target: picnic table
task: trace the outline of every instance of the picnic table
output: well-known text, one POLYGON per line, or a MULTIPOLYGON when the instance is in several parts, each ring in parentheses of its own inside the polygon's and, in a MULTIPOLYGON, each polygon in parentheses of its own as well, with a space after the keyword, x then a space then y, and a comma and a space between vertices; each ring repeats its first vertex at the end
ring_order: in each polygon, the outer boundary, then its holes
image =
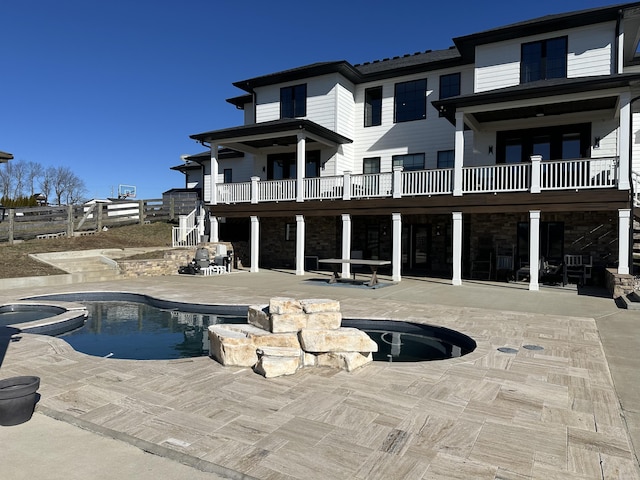
POLYGON ((392 261, 386 260, 349 259, 341 259, 332 258, 328 259, 321 259, 317 262, 324 264, 327 264, 331 266, 333 272, 332 276, 329 280, 328 283, 332 284, 337 282, 341 278, 339 270, 342 264, 346 263, 352 265, 369 266, 371 273, 371 278, 367 285, 371 288, 379 283, 377 276, 377 271, 380 266, 390 265, 392 261))

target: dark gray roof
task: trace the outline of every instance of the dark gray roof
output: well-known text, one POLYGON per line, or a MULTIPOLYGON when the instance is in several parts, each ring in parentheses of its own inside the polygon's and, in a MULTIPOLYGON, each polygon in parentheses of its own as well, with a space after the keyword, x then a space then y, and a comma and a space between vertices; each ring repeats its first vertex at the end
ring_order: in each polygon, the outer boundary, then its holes
POLYGON ((422 71, 426 71, 438 68, 445 68, 448 64, 452 66, 463 64, 462 59, 458 51, 454 46, 444 50, 429 50, 381 60, 354 65, 355 69, 362 75, 362 81, 371 81, 393 75, 393 76, 422 71))
POLYGON ((640 2, 634 2, 609 6, 549 15, 512 24, 452 39, 463 57, 473 60, 475 53, 475 46, 500 41, 521 37, 545 33, 588 25, 619 20, 622 10, 640 7, 640 2))
POLYGON ((0 160, 10 160, 14 158, 12 154, 6 152, 0 151, 0 160))
POLYGON ((260 142, 255 140, 256 135, 271 139, 266 142, 271 145, 274 140, 285 139, 289 142, 292 135, 295 139, 295 132, 304 130, 319 137, 338 144, 352 143, 352 140, 337 133, 312 121, 304 119, 281 119, 277 120, 245 125, 191 135, 190 138, 200 142, 212 142, 233 140, 234 143, 245 143, 257 147, 261 146, 260 142))

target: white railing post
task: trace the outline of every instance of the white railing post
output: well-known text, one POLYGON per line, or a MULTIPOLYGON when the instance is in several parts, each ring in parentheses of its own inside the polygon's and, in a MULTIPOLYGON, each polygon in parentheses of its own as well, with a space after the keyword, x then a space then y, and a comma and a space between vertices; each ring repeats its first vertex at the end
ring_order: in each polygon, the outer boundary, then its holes
POLYGON ((260 179, 260 177, 254 176, 252 177, 251 178, 251 196, 250 194, 252 204, 256 204, 259 203, 258 194, 258 182, 260 179))
POLYGON ((403 193, 402 188, 402 176, 403 166, 393 166, 393 177, 392 184, 393 198, 401 198, 403 193))
POLYGON ((351 200, 351 172, 349 171, 344 171, 343 176, 343 200, 351 200))
POLYGON ((541 167, 542 155, 534 155, 530 157, 531 161, 531 178, 530 193, 541 193, 541 167))

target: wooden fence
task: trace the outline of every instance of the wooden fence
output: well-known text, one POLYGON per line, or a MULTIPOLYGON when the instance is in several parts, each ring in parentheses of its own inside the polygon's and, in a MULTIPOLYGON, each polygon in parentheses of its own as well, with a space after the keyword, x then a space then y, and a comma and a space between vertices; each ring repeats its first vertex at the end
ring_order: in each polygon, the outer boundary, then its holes
POLYGON ((168 222, 177 220, 178 216, 192 211, 195 207, 193 200, 182 200, 171 198, 164 202, 160 199, 142 200, 136 201, 126 200, 107 203, 103 202, 87 205, 28 207, 11 209, 0 207, 0 242, 8 242, 12 245, 15 241, 41 238, 50 238, 64 236, 69 237, 89 234, 101 230, 105 227, 110 227, 163 221, 168 222))

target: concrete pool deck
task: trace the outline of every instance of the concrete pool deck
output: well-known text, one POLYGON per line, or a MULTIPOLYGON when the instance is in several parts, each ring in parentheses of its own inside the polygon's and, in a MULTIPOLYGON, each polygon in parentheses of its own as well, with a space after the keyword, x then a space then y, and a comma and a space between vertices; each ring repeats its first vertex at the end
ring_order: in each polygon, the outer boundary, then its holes
MULTIPOLYGON (((0 302, 41 294, 77 291, 121 291, 143 293, 159 298, 200 303, 266 303, 271 296, 340 299, 344 317, 406 319, 449 327, 473 337, 479 345, 475 352, 458 359, 413 364, 375 363, 352 373, 321 369, 303 370, 292 376, 266 380, 247 369, 222 367, 209 358, 168 361, 134 361, 94 358, 74 351, 61 339, 24 334, 19 341, 10 343, 0 369, 0 376, 33 375, 41 376, 40 399, 34 419, 17 427, 0 427, 0 445, 15 442, 10 458, 0 449, 0 464, 19 464, 18 473, 50 472, 49 478, 67 478, 76 465, 70 444, 67 456, 37 458, 27 452, 30 436, 51 437, 51 448, 70 439, 70 423, 92 432, 96 442, 121 441, 94 454, 108 460, 110 449, 136 447, 188 465, 195 478, 325 479, 454 479, 583 479, 606 478, 640 479, 636 452, 640 445, 639 312, 620 310, 601 290, 549 289, 529 293, 526 284, 470 282, 455 288, 446 280, 407 278, 397 285, 378 289, 327 286, 328 272, 294 276, 291 271, 262 271, 254 275, 246 272, 206 277, 177 276, 5 290, 0 293, 0 302), (497 347, 517 348, 517 354, 500 353, 497 347), (527 343, 545 348, 535 352, 522 348, 527 343), (206 478, 200 470, 215 472, 206 478)), ((124 453, 142 467, 155 456, 124 453)), ((124 462, 114 452, 113 467, 124 462)))

